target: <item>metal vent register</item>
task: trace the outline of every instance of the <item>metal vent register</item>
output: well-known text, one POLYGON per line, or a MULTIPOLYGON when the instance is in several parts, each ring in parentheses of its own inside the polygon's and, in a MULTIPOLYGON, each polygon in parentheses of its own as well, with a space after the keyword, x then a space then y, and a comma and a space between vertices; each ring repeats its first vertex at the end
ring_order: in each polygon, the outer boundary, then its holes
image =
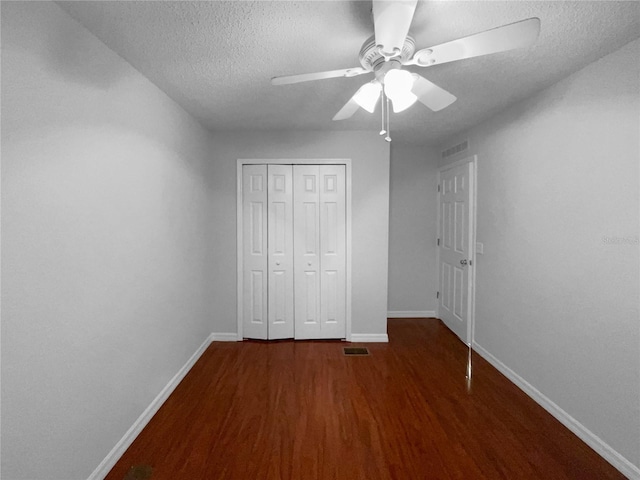
POLYGON ((464 141, 441 152, 441 157, 443 158, 447 158, 460 152, 464 151, 468 149, 468 140, 464 140, 464 141))
POLYGON ((125 476, 123 480, 146 480, 150 479, 153 471, 152 467, 148 465, 135 465, 131 467, 131 468, 125 476))
POLYGON ((369 355, 369 352, 367 348, 363 347, 343 347, 344 355, 349 356, 362 356, 369 355))

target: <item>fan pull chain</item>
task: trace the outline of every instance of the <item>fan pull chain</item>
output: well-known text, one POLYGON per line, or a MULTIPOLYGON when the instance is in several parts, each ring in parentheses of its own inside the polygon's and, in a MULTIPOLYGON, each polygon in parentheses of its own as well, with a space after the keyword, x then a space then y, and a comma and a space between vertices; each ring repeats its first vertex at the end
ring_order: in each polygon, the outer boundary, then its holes
POLYGON ((387 133, 385 139, 387 142, 391 142, 390 131, 390 125, 389 104, 389 99, 385 94, 384 99, 385 97, 386 107, 386 129, 387 133))
POLYGON ((381 130, 379 133, 381 136, 386 134, 387 132, 385 128, 385 96, 383 91, 381 94, 381 130))

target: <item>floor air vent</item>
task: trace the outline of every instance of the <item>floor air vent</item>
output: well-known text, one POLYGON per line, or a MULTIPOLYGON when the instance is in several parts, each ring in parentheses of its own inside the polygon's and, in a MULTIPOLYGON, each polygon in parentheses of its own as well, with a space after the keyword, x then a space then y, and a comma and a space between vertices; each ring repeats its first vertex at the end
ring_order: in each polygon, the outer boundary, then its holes
POLYGON ((147 480, 151 478, 152 472, 152 467, 148 465, 136 465, 132 466, 123 480, 147 480))
POLYGON ((369 352, 367 348, 363 347, 344 347, 344 355, 349 356, 362 356, 369 355, 369 352))

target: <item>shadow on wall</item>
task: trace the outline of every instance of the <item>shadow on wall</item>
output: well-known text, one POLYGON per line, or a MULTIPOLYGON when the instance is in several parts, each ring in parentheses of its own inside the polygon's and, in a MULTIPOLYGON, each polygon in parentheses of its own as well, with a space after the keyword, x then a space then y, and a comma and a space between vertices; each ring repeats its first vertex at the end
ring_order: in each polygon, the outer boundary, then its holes
POLYGON ((11 138, 15 142, 30 144, 36 140, 67 137, 80 146, 83 151, 77 155, 88 160, 94 158, 98 148, 97 139, 105 139, 114 146, 127 144, 133 141, 140 146, 143 141, 151 148, 171 154, 172 161, 180 163, 193 172, 194 178, 206 179, 207 163, 202 161, 203 153, 193 145, 208 145, 210 141, 207 130, 150 81, 52 2, 2 2, 2 67, 3 117, 3 138, 11 138))
POLYGON ((126 68, 126 64, 119 57, 97 54, 86 46, 86 33, 80 29, 56 29, 51 35, 47 44, 44 59, 52 71, 72 82, 106 90, 115 85, 122 79, 130 75, 126 68))

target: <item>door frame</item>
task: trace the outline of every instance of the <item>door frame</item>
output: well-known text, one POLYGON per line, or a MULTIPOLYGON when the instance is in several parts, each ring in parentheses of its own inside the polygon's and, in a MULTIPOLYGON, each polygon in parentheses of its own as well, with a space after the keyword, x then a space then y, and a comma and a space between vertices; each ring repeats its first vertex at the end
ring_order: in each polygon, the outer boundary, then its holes
POLYGON ((237 341, 243 341, 243 288, 242 284, 243 266, 243 212, 242 203, 243 193, 242 170, 244 165, 268 164, 289 165, 345 165, 346 205, 346 308, 345 331, 346 341, 351 341, 352 308, 352 199, 351 191, 352 183, 352 161, 348 158, 340 158, 304 159, 300 158, 290 159, 275 159, 237 159, 237 192, 236 213, 237 239, 236 243, 237 253, 237 280, 236 284, 237 294, 237 341))
MULTIPOLYGON (((468 292, 467 313, 468 317, 467 332, 468 345, 473 345, 475 334, 475 296, 476 274, 476 238, 477 216, 477 155, 472 155, 438 167, 438 186, 440 189, 441 181, 441 176, 444 171, 466 164, 471 164, 470 182, 470 188, 471 192, 469 210, 469 221, 468 230, 471 234, 469 259, 472 263, 469 267, 469 281, 468 292)), ((437 238, 442 240, 441 223, 441 207, 440 192, 438 189, 437 194, 437 238)), ((437 278, 438 291, 441 291, 440 254, 440 245, 438 245, 436 250, 437 278)), ((439 319, 441 298, 437 298, 437 313, 439 319)))

